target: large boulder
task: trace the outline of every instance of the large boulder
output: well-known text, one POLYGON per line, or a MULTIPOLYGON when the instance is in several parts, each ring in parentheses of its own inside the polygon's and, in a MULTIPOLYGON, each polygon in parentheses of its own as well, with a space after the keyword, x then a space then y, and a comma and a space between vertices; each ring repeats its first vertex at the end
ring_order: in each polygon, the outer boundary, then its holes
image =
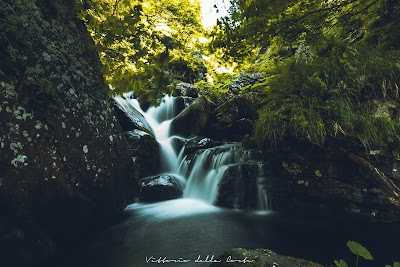
POLYGON ((128 147, 132 156, 133 160, 136 164, 136 168, 138 175, 139 179, 153 175, 160 171, 160 147, 158 143, 153 135, 147 132, 139 130, 131 130, 133 131, 126 132, 125 135, 128 142, 128 147))
POLYGON ((142 113, 133 105, 137 104, 139 108, 139 102, 135 99, 133 99, 133 95, 129 94, 123 97, 121 96, 116 96, 113 98, 114 102, 114 109, 119 123, 123 131, 129 131, 137 129, 142 130, 146 129, 150 131, 150 126, 142 113))
POLYGON ((211 263, 210 267, 257 267, 261 266, 265 267, 269 266, 296 267, 323 267, 320 264, 306 260, 298 258, 287 256, 283 256, 278 254, 271 250, 265 249, 248 250, 241 248, 236 248, 227 251, 219 258, 220 262, 211 263))
POLYGON ((218 106, 212 113, 204 130, 204 134, 208 137, 215 139, 226 139, 239 141, 243 139, 244 136, 252 134, 255 123, 258 117, 257 110, 260 108, 259 99, 256 94, 247 93, 232 98, 218 106))
POLYGON ((184 136, 187 136, 199 134, 204 128, 206 125, 210 115, 210 104, 206 98, 201 96, 195 100, 190 106, 186 108, 172 121, 171 126, 171 130, 172 134, 176 134, 184 136))
POLYGON ((0 123, 0 266, 16 266, 28 263, 32 266, 40 266, 40 262, 47 259, 57 251, 63 250, 67 244, 113 220, 138 193, 139 188, 136 171, 124 137, 106 93, 107 89, 101 73, 101 64, 93 42, 83 22, 77 20, 73 0, 35 1, 5 0, 0 2, 0 36, 0 123))
POLYGON ((400 184, 391 174, 391 168, 386 168, 392 164, 389 159, 378 162, 369 157, 374 166, 366 160, 362 154, 355 155, 354 146, 352 154, 339 149, 340 145, 335 141, 336 148, 332 147, 326 150, 321 148, 316 149, 301 147, 295 145, 287 146, 278 153, 274 154, 268 161, 267 166, 270 188, 269 192, 272 197, 274 208, 286 214, 304 216, 320 216, 335 219, 380 222, 400 222, 400 209, 393 200, 393 190, 388 190, 383 183, 388 182, 396 191, 400 184), (385 170, 386 175, 379 170, 385 170))
POLYGON ((140 201, 145 202, 155 202, 169 200, 179 198, 181 197, 183 192, 182 189, 182 185, 178 182, 179 180, 175 177, 171 175, 166 175, 162 175, 146 178, 141 181, 140 201))

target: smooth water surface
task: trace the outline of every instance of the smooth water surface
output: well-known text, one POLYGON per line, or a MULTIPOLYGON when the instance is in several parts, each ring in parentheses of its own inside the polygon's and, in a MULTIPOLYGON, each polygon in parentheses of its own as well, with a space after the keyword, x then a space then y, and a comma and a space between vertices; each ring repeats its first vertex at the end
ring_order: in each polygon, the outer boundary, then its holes
POLYGON ((364 267, 372 266, 376 267, 391 264, 393 260, 400 260, 400 227, 393 225, 386 227, 378 224, 372 225, 344 224, 307 220, 291 220, 283 218, 276 213, 271 212, 257 213, 221 209, 196 200, 186 199, 180 199, 153 204, 135 204, 128 207, 125 212, 128 216, 123 222, 106 231, 95 241, 91 245, 89 249, 83 251, 78 261, 81 265, 74 264, 73 266, 120 267, 169 266, 209 266, 209 263, 196 263, 195 260, 200 256, 204 260, 208 255, 217 257, 226 250, 236 247, 240 247, 252 249, 259 248, 269 248, 281 254, 300 257, 316 261, 326 266, 333 265, 333 260, 342 258, 354 266, 356 258, 349 251, 346 246, 347 240, 354 240, 361 243, 369 249, 376 260, 371 262, 360 260, 359 266, 364 267), (146 263, 146 256, 149 260, 152 256, 157 259, 166 257, 171 260, 192 260, 187 263, 146 263))

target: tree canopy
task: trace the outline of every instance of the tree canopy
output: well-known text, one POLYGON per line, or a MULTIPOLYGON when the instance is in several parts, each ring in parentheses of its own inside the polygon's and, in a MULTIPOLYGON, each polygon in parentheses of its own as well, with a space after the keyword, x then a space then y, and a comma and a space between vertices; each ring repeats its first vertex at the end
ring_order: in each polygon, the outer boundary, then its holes
POLYGON ((104 72, 107 82, 119 92, 133 90, 139 95, 145 95, 149 98, 157 98, 160 91, 167 91, 159 89, 170 83, 172 78, 185 79, 191 82, 199 79, 203 70, 200 59, 201 51, 201 44, 199 40, 203 33, 203 29, 201 25, 201 9, 199 1, 171 0, 152 1, 148 0, 79 0, 80 16, 86 23, 91 33, 104 66, 104 72))
POLYGON ((264 103, 256 129, 256 137, 260 143, 276 146, 289 137, 306 140, 317 145, 323 145, 327 138, 333 138, 338 135, 347 135, 361 140, 367 148, 388 151, 399 157, 400 127, 399 120, 392 116, 398 106, 400 75, 400 2, 393 0, 285 0, 231 0, 230 16, 221 19, 213 32, 213 40, 210 47, 213 51, 222 51, 225 58, 240 62, 240 71, 260 72, 265 76, 262 81, 251 88, 261 93, 264 103))
POLYGON ((150 99, 157 99, 160 92, 168 92, 168 86, 175 81, 199 82, 204 94, 219 96, 226 90, 226 85, 240 72, 260 72, 264 78, 241 93, 251 90, 257 92, 263 104, 254 136, 260 144, 279 145, 286 137, 306 140, 321 147, 327 139, 342 135, 350 136, 360 139, 368 148, 388 151, 400 158, 400 122, 392 116, 399 104, 400 58, 400 3, 396 0, 230 0, 229 16, 221 18, 212 31, 205 31, 201 24, 201 8, 199 0, 130 0, 79 0, 81 8, 81 18, 86 22, 95 42, 104 65, 104 71, 107 82, 119 92, 133 90, 139 96, 145 96, 150 99), (212 61, 225 63, 236 67, 233 75, 215 71, 219 66, 205 62, 204 54, 212 61), (213 75, 214 82, 204 81, 206 72, 213 75), (206 45, 199 41, 205 37, 212 41, 206 45))

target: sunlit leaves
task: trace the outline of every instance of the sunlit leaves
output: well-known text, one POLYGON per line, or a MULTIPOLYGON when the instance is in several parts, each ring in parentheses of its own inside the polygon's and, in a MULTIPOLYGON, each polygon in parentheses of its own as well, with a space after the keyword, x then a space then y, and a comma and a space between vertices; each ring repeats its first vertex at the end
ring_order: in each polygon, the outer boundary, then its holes
POLYGON ((195 62, 190 56, 199 46, 199 38, 202 34, 200 5, 198 1, 180 0, 160 0, 156 1, 146 0, 76 0, 82 3, 80 16, 86 23, 96 44, 101 60, 104 65, 104 74, 107 82, 119 91, 135 90, 138 95, 147 94, 152 91, 156 95, 161 91, 165 89, 170 80, 168 73, 169 62, 175 58, 182 58, 182 54, 187 55, 185 59, 195 62))
POLYGON ((224 35, 216 35, 214 44, 225 48, 228 54, 235 57, 246 57, 250 54, 247 52, 255 47, 267 48, 275 36, 281 36, 288 46, 296 45, 301 38, 309 44, 319 44, 321 35, 331 35, 341 39, 346 39, 350 43, 366 38, 372 43, 399 47, 400 43, 393 41, 400 36, 400 30, 397 26, 400 22, 400 10, 398 2, 390 0, 357 0, 345 1, 339 0, 335 1, 315 0, 288 0, 284 1, 272 0, 231 0, 231 16, 220 21, 219 27, 224 31, 224 35), (244 38, 246 42, 246 46, 240 43, 244 38), (376 28, 380 28, 385 31, 380 33, 376 28), (392 29, 392 34, 387 31, 392 29))

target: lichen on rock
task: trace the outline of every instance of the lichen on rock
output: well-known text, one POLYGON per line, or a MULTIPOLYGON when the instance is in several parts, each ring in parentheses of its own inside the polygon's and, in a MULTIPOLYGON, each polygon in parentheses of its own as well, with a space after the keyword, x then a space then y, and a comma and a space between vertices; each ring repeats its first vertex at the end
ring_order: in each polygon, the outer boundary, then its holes
POLYGON ((0 265, 5 266, 39 262, 49 258, 54 251, 53 246, 63 247, 68 240, 79 236, 81 232, 105 223, 128 204, 138 192, 138 184, 136 174, 127 145, 105 92, 107 88, 101 73, 101 64, 89 34, 83 22, 78 20, 74 8, 74 0, 38 1, 6 0, 0 2, 0 50, 0 154, 0 211, 6 223, 0 223, 0 234, 11 237, 0 244, 0 265), (36 236, 51 247, 37 247, 27 239, 12 235, 13 229, 18 229, 26 236, 36 236), (27 249, 31 257, 21 257, 27 249), (15 247, 10 244, 20 244, 15 247))

